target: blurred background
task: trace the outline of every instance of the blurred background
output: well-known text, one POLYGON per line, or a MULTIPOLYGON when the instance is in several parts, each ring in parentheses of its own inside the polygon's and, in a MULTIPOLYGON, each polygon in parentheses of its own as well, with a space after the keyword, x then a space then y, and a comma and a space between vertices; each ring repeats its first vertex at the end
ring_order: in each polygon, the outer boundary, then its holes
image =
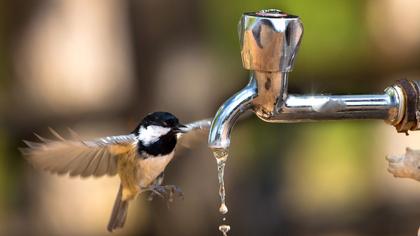
MULTIPOLYGON (((107 235, 106 226, 118 186, 118 178, 85 179, 53 176, 35 170, 22 158, 17 148, 23 146, 22 139, 35 140, 33 132, 48 136, 48 125, 62 132, 69 126, 85 137, 129 133, 146 113, 159 110, 170 111, 186 122, 212 116, 220 104, 247 83, 247 72, 242 69, 236 24, 243 12, 271 8, 278 8, 301 17, 304 23, 305 34, 289 84, 291 93, 378 93, 399 78, 420 79, 420 1, 406 0, 344 0, 340 1, 244 0, 177 0, 57 0, 2 0, 0 7, 0 235, 107 235)), ((232 226, 231 235, 325 235, 329 236, 378 235, 416 235, 420 222, 420 182, 393 178, 386 170, 385 154, 402 154, 406 146, 420 150, 420 132, 406 136, 380 121, 351 121, 302 124, 267 124, 251 116, 238 123, 233 131, 231 155, 226 168, 227 203, 229 207, 227 222, 232 226)), ((219 203, 216 164, 204 141, 193 150, 182 152, 166 169, 165 183, 179 185, 183 190, 186 198, 169 205, 158 199, 149 203, 144 195, 131 205, 126 227, 113 235, 219 235, 217 228, 222 221, 218 211, 219 203)))

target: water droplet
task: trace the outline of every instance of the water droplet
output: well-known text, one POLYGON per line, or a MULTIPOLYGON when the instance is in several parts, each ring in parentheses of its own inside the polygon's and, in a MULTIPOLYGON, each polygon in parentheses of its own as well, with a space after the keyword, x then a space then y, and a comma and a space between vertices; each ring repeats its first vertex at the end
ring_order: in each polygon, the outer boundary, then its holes
POLYGON ((228 208, 227 208, 226 204, 222 203, 219 209, 219 212, 224 215, 225 214, 228 212, 228 208))
POLYGON ((222 232, 224 236, 227 236, 227 234, 230 230, 230 226, 228 225, 220 225, 219 227, 219 231, 220 231, 222 232))

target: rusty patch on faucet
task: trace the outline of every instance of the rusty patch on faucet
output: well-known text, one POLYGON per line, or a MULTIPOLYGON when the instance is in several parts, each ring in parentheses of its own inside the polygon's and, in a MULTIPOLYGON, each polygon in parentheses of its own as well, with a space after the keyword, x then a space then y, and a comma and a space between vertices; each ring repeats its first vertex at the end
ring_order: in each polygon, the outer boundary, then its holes
POLYGON ((271 79, 268 75, 266 79, 265 85, 264 85, 266 90, 269 90, 271 87, 271 79))
POLYGON ((410 80, 404 80, 398 80, 396 84, 398 86, 401 88, 404 94, 406 106, 405 104, 405 111, 402 119, 399 123, 395 125, 397 132, 404 133, 407 135, 409 130, 414 130, 418 129, 419 120, 416 113, 419 108, 419 103, 418 99, 420 95, 420 92, 417 84, 410 80))
POLYGON ((270 72, 254 71, 254 78, 256 79, 257 83, 258 96, 252 101, 255 111, 260 111, 256 113, 264 117, 271 117, 276 108, 276 105, 279 100, 281 100, 282 95, 281 93, 282 89, 283 79, 281 72, 270 72))

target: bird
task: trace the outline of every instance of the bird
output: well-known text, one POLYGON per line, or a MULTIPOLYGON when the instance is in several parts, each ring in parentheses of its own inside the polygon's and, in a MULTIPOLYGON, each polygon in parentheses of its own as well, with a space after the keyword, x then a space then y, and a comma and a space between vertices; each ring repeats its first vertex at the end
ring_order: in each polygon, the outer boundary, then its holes
POLYGON ((161 196, 166 195, 171 197, 175 194, 182 195, 181 191, 174 185, 161 186, 165 168, 173 158, 178 141, 195 139, 198 135, 186 135, 205 133, 210 127, 211 119, 200 120, 185 125, 180 123, 177 117, 168 112, 153 112, 145 116, 131 133, 125 135, 111 136, 90 140, 83 140, 73 131, 69 129, 72 139, 65 139, 54 130, 50 128, 50 132, 55 136, 56 140, 48 139, 33 133, 41 142, 23 140, 27 147, 21 148, 21 152, 34 167, 60 175, 68 174, 72 177, 78 176, 83 177, 93 176, 98 177, 106 175, 112 176, 118 175, 120 179, 120 184, 109 221, 107 229, 110 232, 123 227, 126 221, 129 202, 135 199, 141 193, 150 191, 152 196, 161 196))

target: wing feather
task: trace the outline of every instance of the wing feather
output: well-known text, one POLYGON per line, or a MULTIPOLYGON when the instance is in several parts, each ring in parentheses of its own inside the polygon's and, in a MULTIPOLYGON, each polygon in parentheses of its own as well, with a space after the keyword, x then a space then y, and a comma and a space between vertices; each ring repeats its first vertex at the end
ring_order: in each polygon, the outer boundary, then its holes
POLYGON ((106 152, 103 152, 102 154, 103 156, 101 157, 105 160, 98 163, 96 171, 94 172, 94 176, 97 177, 102 176, 106 174, 108 174, 107 173, 109 162, 106 158, 109 158, 106 152))
POLYGON ((136 147, 137 140, 134 134, 126 135, 104 137, 96 140, 83 141, 74 131, 70 130, 70 135, 75 140, 68 140, 64 138, 54 130, 50 129, 51 132, 57 140, 46 139, 36 134, 35 135, 41 142, 24 141, 27 147, 20 149, 23 154, 34 166, 60 175, 69 173, 70 176, 78 176, 85 177, 92 176, 115 175, 117 172, 117 160, 120 155, 124 155, 136 147))
POLYGON ((81 175, 83 177, 87 177, 94 174, 101 160, 101 156, 99 156, 103 153, 101 152, 105 149, 102 148, 97 151, 96 151, 92 154, 93 158, 89 161, 89 163, 84 170, 81 175))
POLYGON ((110 158, 111 155, 108 153, 105 154, 110 157, 106 158, 108 159, 108 167, 107 174, 111 176, 116 175, 118 171, 118 169, 117 162, 112 160, 114 158, 110 158))
POLYGON ((190 148, 196 143, 203 140, 207 140, 206 136, 207 136, 211 125, 212 119, 208 118, 210 119, 205 119, 185 124, 185 128, 182 128, 183 134, 179 137, 178 142, 180 145, 185 147, 190 148))

